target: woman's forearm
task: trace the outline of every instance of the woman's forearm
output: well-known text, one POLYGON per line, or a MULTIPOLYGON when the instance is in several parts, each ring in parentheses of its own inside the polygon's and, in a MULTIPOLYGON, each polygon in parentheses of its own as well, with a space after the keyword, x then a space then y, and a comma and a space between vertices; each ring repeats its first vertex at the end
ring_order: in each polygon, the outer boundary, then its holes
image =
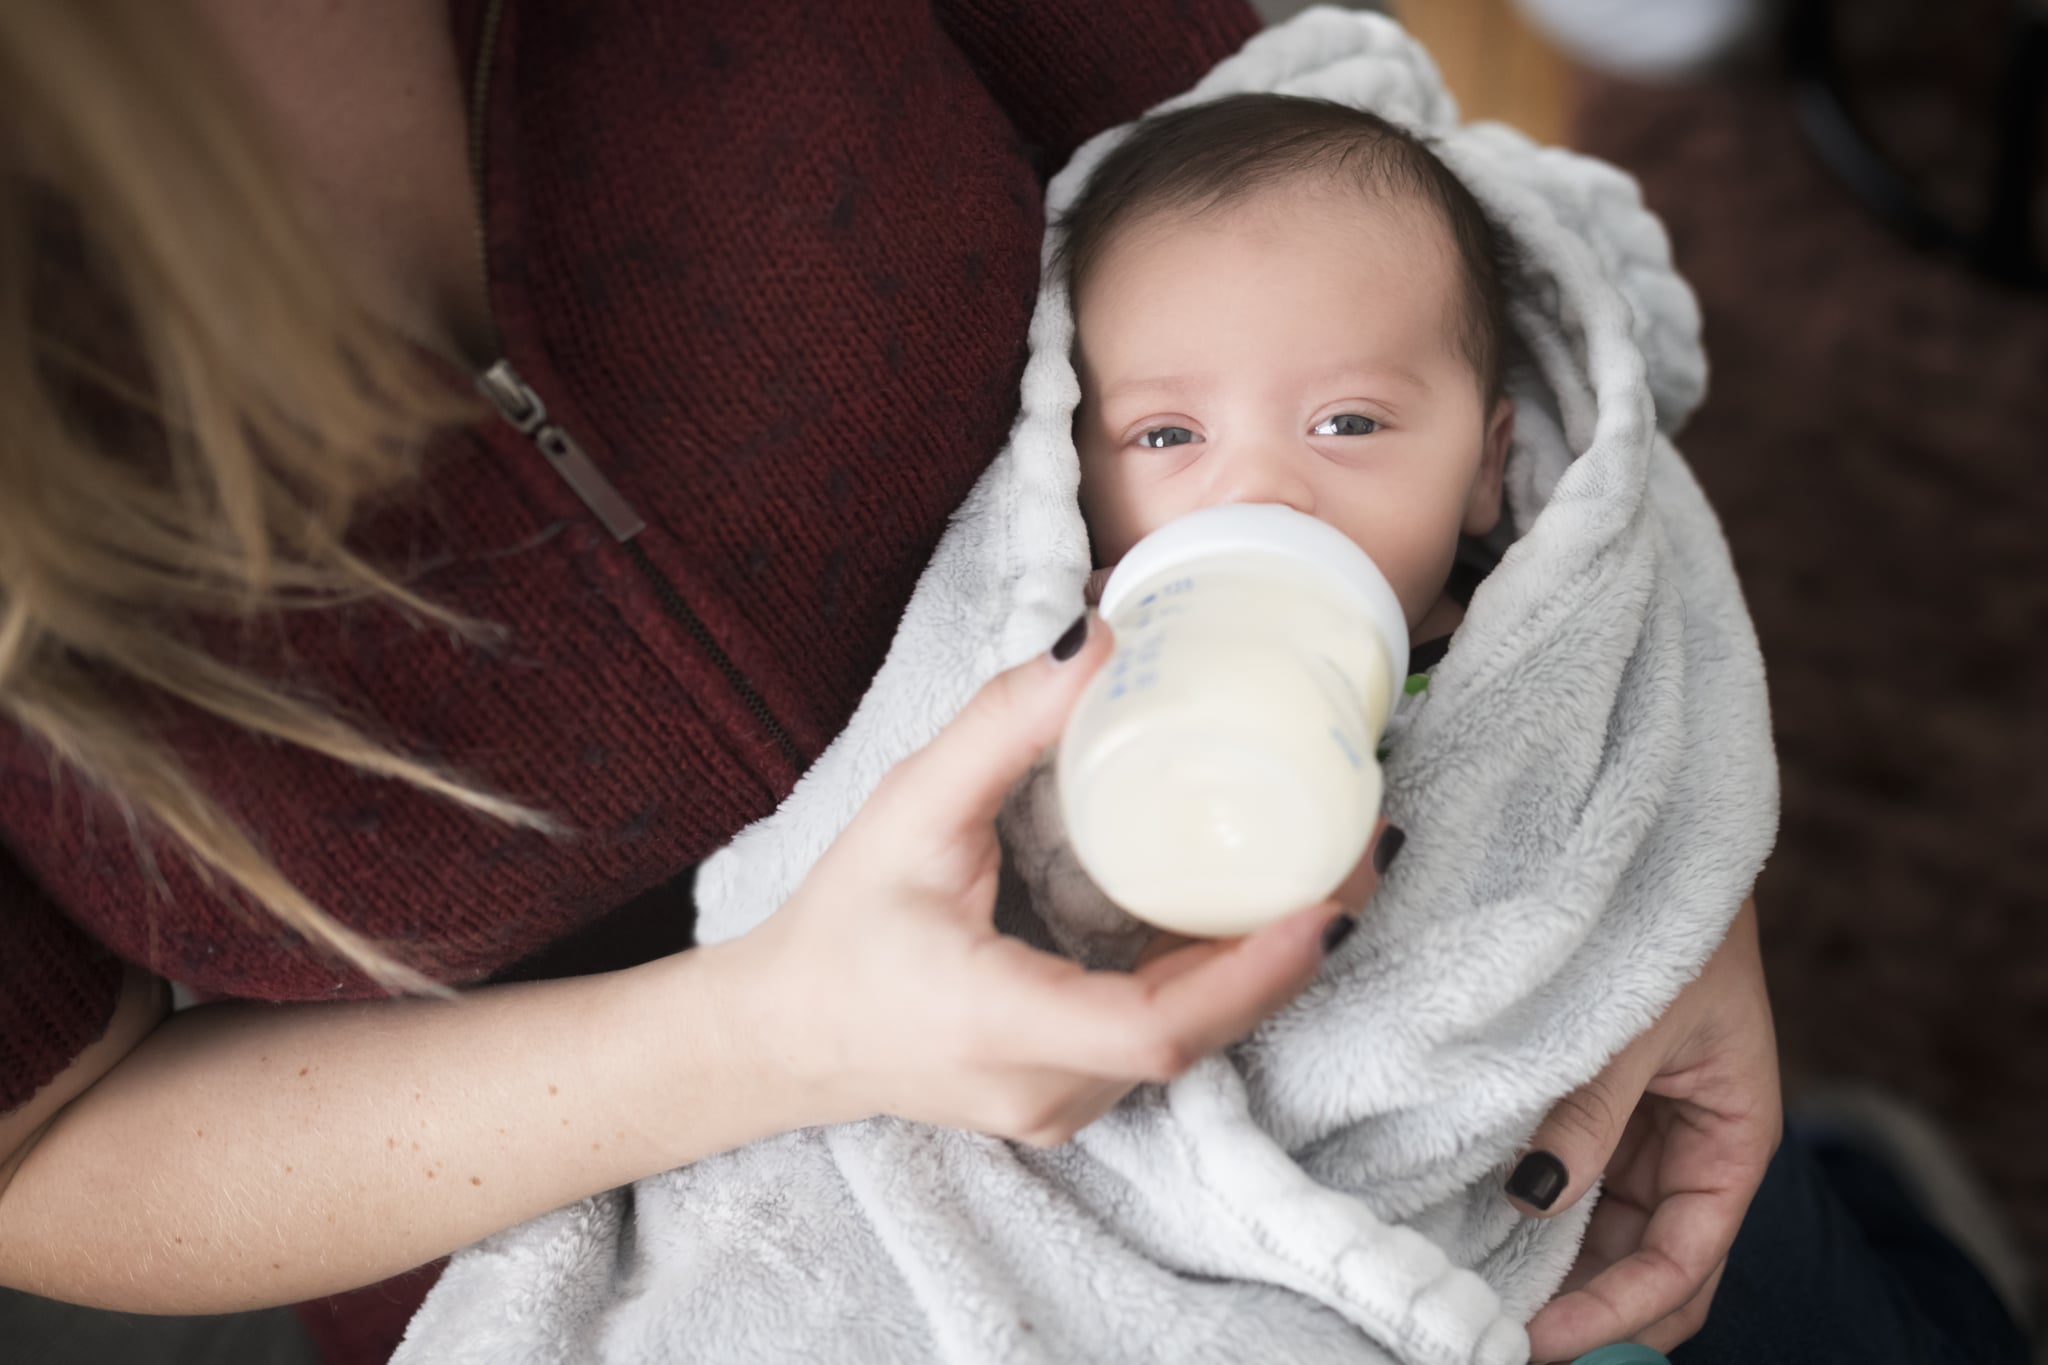
POLYGON ((773 1059, 759 1055, 743 992, 721 949, 703 949, 604 976, 477 989, 456 1002, 416 1000, 283 1006, 209 1005, 175 1015, 48 1125, 0 1194, 0 1283, 75 1302, 146 1313, 213 1313, 291 1302, 377 1281, 559 1205, 807 1121, 773 1059))

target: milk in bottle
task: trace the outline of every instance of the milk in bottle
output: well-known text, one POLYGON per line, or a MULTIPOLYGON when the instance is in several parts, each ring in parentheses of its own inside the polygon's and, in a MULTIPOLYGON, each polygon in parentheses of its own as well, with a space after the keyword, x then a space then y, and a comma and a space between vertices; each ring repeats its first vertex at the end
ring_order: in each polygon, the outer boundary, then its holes
POLYGON ((1373 833, 1383 789, 1376 749, 1404 677, 1408 648, 1406 620, 1394 592, 1363 550, 1328 524, 1283 506, 1238 504, 1203 509, 1161 528, 1132 548, 1105 586, 1100 611, 1117 632, 1116 654, 1085 690, 1069 720, 1056 760, 1059 799, 1069 838, 1084 867, 1110 898, 1134 916, 1175 932, 1199 936, 1239 935, 1330 895, 1357 864, 1373 833))

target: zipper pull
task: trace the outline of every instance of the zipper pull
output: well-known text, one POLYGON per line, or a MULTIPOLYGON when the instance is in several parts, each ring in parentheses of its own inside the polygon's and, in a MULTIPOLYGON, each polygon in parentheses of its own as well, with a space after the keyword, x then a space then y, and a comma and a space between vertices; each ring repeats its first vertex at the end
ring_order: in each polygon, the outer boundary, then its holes
POLYGON ((529 439, 585 505, 620 543, 630 541, 646 524, 584 450, 560 424, 549 421, 547 410, 539 395, 521 378, 509 361, 501 358, 477 376, 476 386, 508 423, 529 439))

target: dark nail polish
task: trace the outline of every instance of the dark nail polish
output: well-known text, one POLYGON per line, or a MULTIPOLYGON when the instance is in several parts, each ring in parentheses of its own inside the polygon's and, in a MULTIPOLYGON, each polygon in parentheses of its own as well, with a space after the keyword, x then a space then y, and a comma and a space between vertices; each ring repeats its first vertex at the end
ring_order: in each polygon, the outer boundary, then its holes
POLYGON ((1540 1210, 1549 1210, 1569 1183, 1569 1176, 1564 1164, 1554 1155, 1541 1149, 1531 1152, 1520 1161, 1509 1178, 1506 1187, 1509 1194, 1540 1210))
POLYGON ((1373 866, 1377 874, 1384 874, 1404 845, 1406 836, 1402 829, 1390 824, 1385 828, 1375 846, 1373 854, 1373 866))
POLYGON ((1357 927, 1357 917, 1349 913, 1342 913, 1333 918, 1325 928, 1322 938, 1322 948, 1325 956, 1334 952, 1351 934, 1357 927))
POLYGON ((1050 653, 1055 662, 1065 662, 1077 654, 1085 642, 1088 631, 1088 616, 1083 612, 1052 646, 1050 653))

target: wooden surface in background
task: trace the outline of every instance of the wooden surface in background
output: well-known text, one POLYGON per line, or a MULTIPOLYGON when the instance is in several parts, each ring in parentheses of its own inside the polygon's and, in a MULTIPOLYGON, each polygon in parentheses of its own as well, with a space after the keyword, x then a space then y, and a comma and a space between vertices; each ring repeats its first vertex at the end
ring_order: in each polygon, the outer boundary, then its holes
POLYGON ((1391 11, 1430 51, 1466 120, 1495 119, 1511 124, 1541 143, 1562 143, 1568 140, 1571 99, 1570 69, 1565 59, 1522 20, 1510 0, 1397 0, 1391 11))

